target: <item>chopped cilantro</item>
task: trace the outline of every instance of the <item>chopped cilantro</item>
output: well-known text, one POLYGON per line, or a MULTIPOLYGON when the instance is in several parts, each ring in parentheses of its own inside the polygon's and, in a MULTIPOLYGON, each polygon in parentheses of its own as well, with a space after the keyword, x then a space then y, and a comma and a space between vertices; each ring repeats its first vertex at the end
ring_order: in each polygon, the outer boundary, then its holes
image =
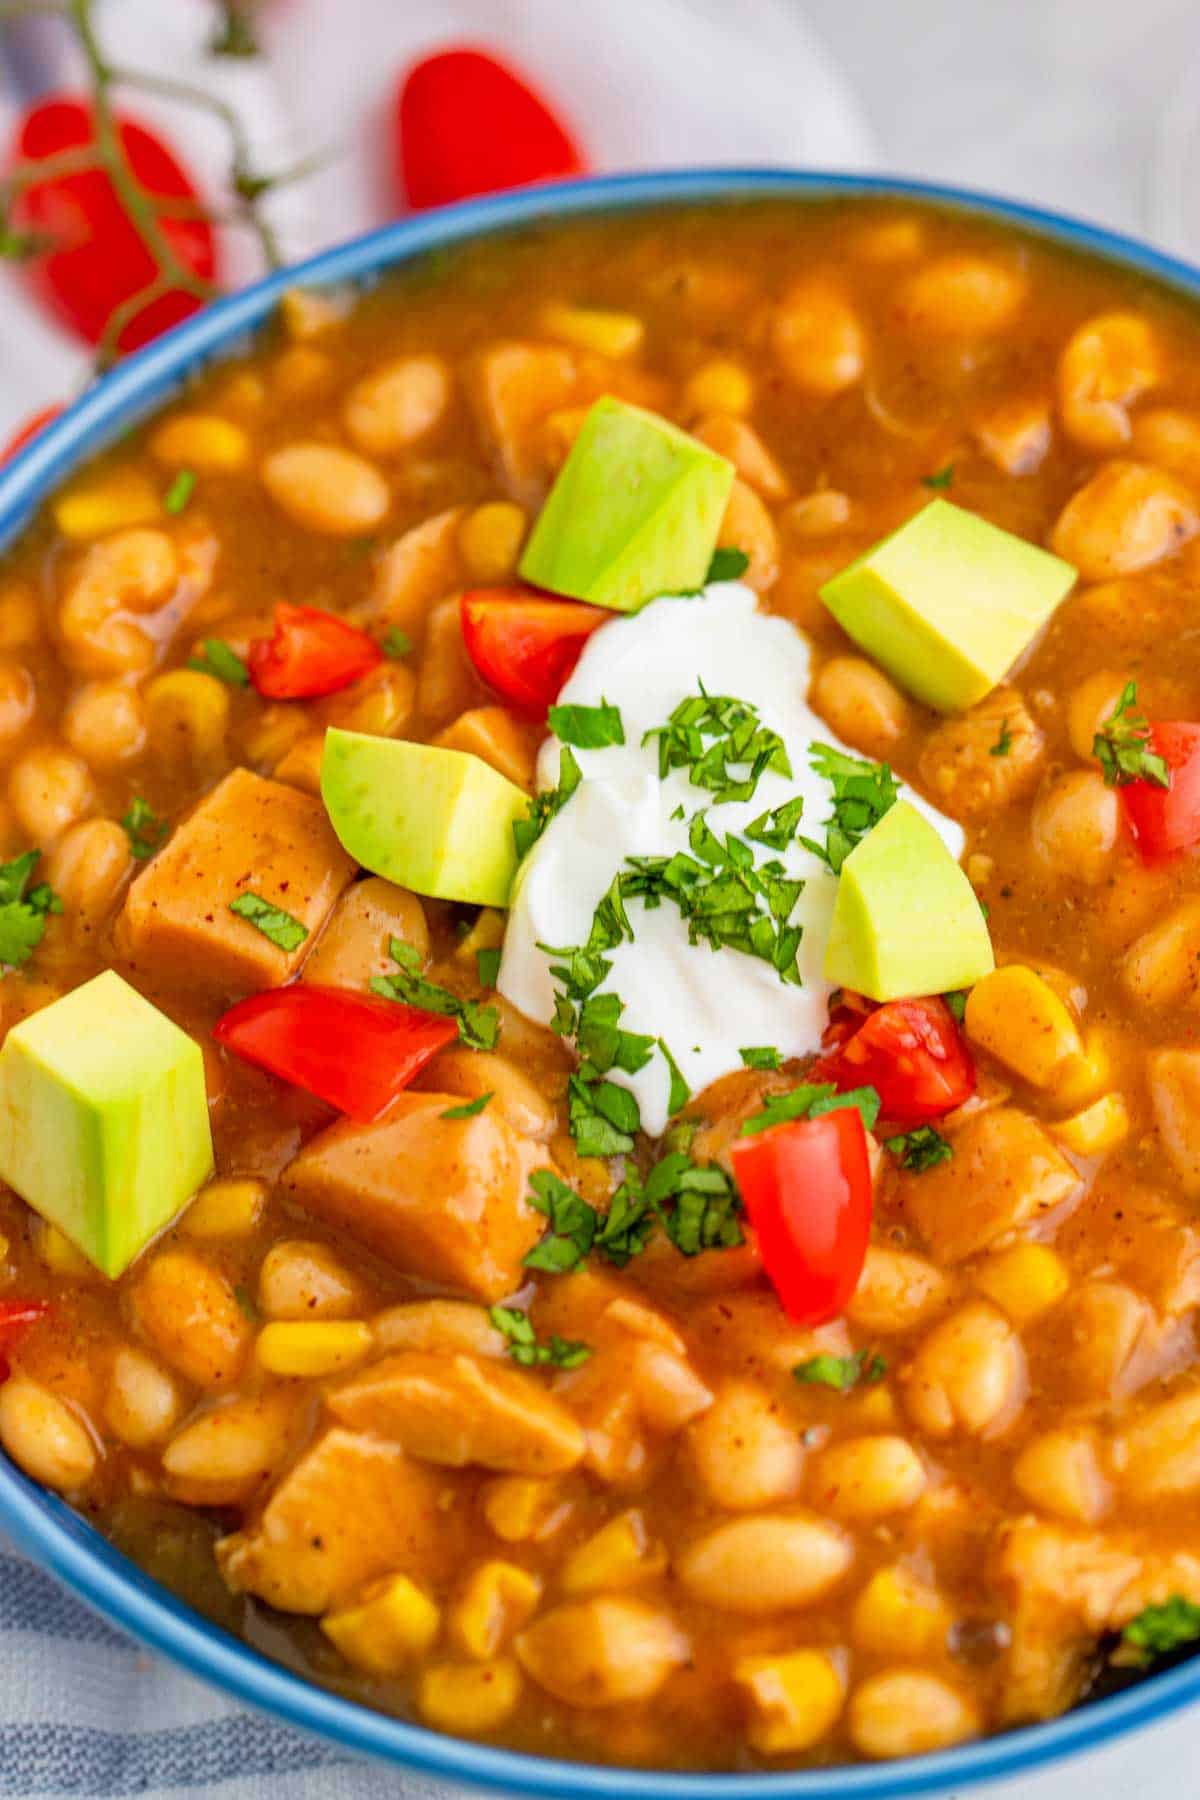
POLYGON ((643 737, 643 745, 657 738, 660 780, 677 768, 688 768, 691 784, 712 791, 715 804, 750 800, 763 773, 770 769, 790 778, 792 772, 783 741, 775 732, 762 725, 756 707, 736 699, 709 695, 701 682, 699 694, 684 699, 673 711, 666 725, 648 730, 643 737), (737 775, 731 769, 745 771, 737 775))
POLYGON ((138 860, 147 860, 160 848, 169 828, 167 822, 156 814, 145 799, 139 796, 133 799, 120 824, 129 837, 131 853, 138 860))
POLYGON ((942 999, 956 1022, 962 1023, 964 1019, 967 997, 967 990, 952 990, 943 994, 942 999))
POLYGON ((578 748, 595 749, 625 745, 625 736, 619 709, 602 700, 599 706, 575 705, 551 706, 548 712, 549 729, 564 743, 578 748))
POLYGON ((459 1120, 472 1118, 480 1114, 494 1097, 494 1092, 486 1092, 463 1104, 446 1110, 439 1115, 443 1120, 459 1120))
POLYGON ((27 961, 44 936, 46 916, 63 912, 62 902, 45 881, 29 888, 30 879, 40 858, 40 851, 32 850, 0 866, 0 965, 6 968, 20 966, 27 961))
POLYGON ((1001 721, 998 739, 989 747, 989 754, 993 757, 1007 757, 1010 751, 1013 740, 1007 717, 1001 721))
POLYGON ((765 1098, 763 1110, 747 1119, 741 1127, 740 1136, 755 1135, 785 1122, 819 1117, 832 1111, 852 1106, 858 1110, 867 1130, 871 1130, 878 1117, 881 1103, 879 1095, 873 1087, 864 1087, 839 1093, 833 1085, 807 1083, 781 1094, 770 1095, 765 1098))
POLYGON ((737 1191, 728 1175, 716 1165, 695 1165, 685 1151, 674 1151, 661 1158, 643 1179, 631 1168, 613 1196, 608 1214, 600 1220, 593 1248, 619 1268, 644 1249, 657 1222, 669 1240, 686 1257, 710 1249, 735 1247, 742 1242, 737 1191))
POLYGON ((620 1027, 619 1022, 625 1005, 615 993, 590 994, 579 1006, 574 1033, 577 1047, 589 1070, 599 1074, 606 1074, 615 1067, 629 1074, 634 1074, 649 1064, 657 1041, 650 1036, 628 1032, 620 1027))
POLYGON ((213 57, 234 58, 253 58, 261 55, 261 47, 255 31, 253 9, 258 0, 218 0, 219 21, 208 43, 208 51, 213 57))
POLYGON ((713 554, 705 577, 706 584, 737 580, 748 570, 750 558, 744 551, 735 547, 718 547, 713 554))
POLYGON ((826 1386, 838 1392, 846 1392, 859 1384, 874 1385, 886 1375, 886 1363, 879 1355, 864 1350, 848 1356, 838 1356, 831 1353, 821 1353, 795 1366, 792 1371, 794 1379, 803 1384, 826 1386))
POLYGON ((409 634, 398 628, 393 628, 388 630, 381 642, 381 647, 385 656, 390 659, 399 660, 409 655, 413 647, 413 641, 409 634))
POLYGON ((233 1295, 238 1306, 246 1318, 253 1323, 257 1322, 260 1316, 256 1303, 245 1286, 238 1284, 233 1289, 233 1295))
POLYGON ((513 835, 518 858, 524 858, 542 834, 551 820, 571 798, 582 780, 582 772, 570 748, 566 746, 561 753, 558 784, 555 788, 541 792, 530 801, 528 816, 513 823, 513 835))
POLYGON ((824 847, 805 837, 799 840, 837 874, 849 853, 887 812, 899 797, 897 784, 889 766, 853 757, 817 741, 810 748, 810 761, 814 771, 832 784, 835 810, 825 826, 826 840, 824 847))
POLYGON ((937 491, 949 489, 953 484, 955 469, 952 461, 936 471, 920 478, 922 485, 931 490, 937 491))
POLYGON ((783 1058, 779 1050, 769 1046, 742 1047, 739 1053, 742 1063, 747 1069, 758 1070, 778 1070, 781 1066, 783 1058))
POLYGON ((164 510, 171 515, 177 515, 183 512, 193 495, 197 481, 196 473, 189 469, 181 469, 174 477, 163 499, 164 510))
POLYGON ((457 1019, 460 1040, 471 1049, 493 1050, 499 1037, 500 1021, 498 1009, 462 999, 448 990, 426 980, 418 974, 421 957, 413 947, 394 937, 389 942, 389 953, 398 967, 396 974, 374 977, 370 983, 371 991, 383 997, 429 1012, 457 1019))
POLYGON ((484 948, 476 951, 476 961, 478 978, 481 985, 487 988, 495 988, 501 961, 501 950, 497 948, 484 948))
POLYGON ((1163 789, 1170 787, 1170 774, 1165 760, 1149 748, 1150 732, 1148 721, 1138 709, 1136 684, 1131 681, 1125 685, 1115 710, 1093 737, 1093 755, 1100 762, 1106 786, 1125 786, 1137 780, 1144 780, 1163 789))
POLYGON ((691 1090, 668 1046, 661 1037, 658 1041, 658 1047, 667 1065, 670 1079, 668 1103, 668 1114, 671 1118, 686 1105, 691 1097, 691 1090))
POLYGON ((795 837, 803 812, 804 803, 803 796, 797 795, 792 800, 769 812, 765 812, 745 827, 744 836, 779 852, 787 849, 795 837))
POLYGON ((589 1080, 579 1072, 570 1077, 568 1085, 568 1124, 579 1156, 606 1158, 627 1153, 634 1148, 634 1135, 640 1128, 640 1112, 634 1095, 627 1089, 607 1080, 589 1080))
POLYGON ((953 1155, 952 1144, 931 1125, 926 1124, 915 1128, 907 1133, 884 1139, 886 1149, 897 1158, 901 1167, 915 1173, 920 1173, 951 1159, 953 1155))
POLYGON ((533 1326, 524 1310, 502 1306, 491 1306, 488 1316, 491 1322, 505 1339, 509 1356, 522 1367, 549 1365, 567 1370, 578 1367, 592 1355, 592 1349, 584 1343, 569 1341, 553 1334, 547 1343, 538 1342, 533 1326))
POLYGON ((219 639, 207 639, 203 641, 202 654, 189 658, 187 666, 200 672, 209 674, 231 686, 242 687, 249 685, 249 674, 245 664, 226 642, 219 639))
POLYGON ((587 1257, 596 1235, 599 1219, 597 1212, 560 1178, 548 1170, 538 1170, 530 1176, 530 1204, 549 1219, 550 1231, 524 1258, 524 1267, 551 1273, 566 1273, 578 1267, 587 1257))
POLYGON ((1129 1652, 1129 1660, 1140 1666, 1146 1666, 1157 1657, 1166 1655, 1200 1638, 1200 1607, 1179 1595, 1173 1595, 1164 1603, 1147 1606, 1126 1625, 1122 1634, 1122 1647, 1129 1652))
POLYGON ((286 952, 294 951, 306 940, 309 931, 296 918, 252 892, 245 892, 229 905, 229 910, 252 925, 273 944, 286 952))

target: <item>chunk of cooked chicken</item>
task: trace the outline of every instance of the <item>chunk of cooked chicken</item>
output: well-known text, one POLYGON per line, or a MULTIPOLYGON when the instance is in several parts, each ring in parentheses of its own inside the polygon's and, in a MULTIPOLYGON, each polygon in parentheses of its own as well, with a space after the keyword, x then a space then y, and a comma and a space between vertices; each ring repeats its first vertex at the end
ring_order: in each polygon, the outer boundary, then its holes
POLYGON ((286 1168, 282 1193, 310 1214, 346 1231, 402 1269, 494 1302, 520 1285, 522 1258, 543 1233, 544 1220, 526 1201, 529 1173, 547 1160, 541 1147, 518 1135, 496 1107, 470 1118, 448 1119, 442 1115, 459 1105, 458 1096, 410 1092, 401 1094, 383 1121, 365 1126, 342 1120, 314 1138, 286 1168))
POLYGON ((964 714, 947 719, 927 740, 919 761, 919 776, 934 803, 958 819, 968 820, 1030 795, 1039 778, 1046 755, 1045 739, 1018 691, 1011 687, 999 687, 964 714), (1002 743, 1007 746, 1001 755, 997 747, 1002 743))
POLYGON ((457 1468, 475 1464, 500 1472, 541 1476, 564 1472, 578 1465, 584 1453, 584 1432, 572 1414, 534 1376, 493 1363, 486 1367, 469 1355, 444 1356, 413 1351, 386 1357, 346 1380, 327 1394, 328 1408, 341 1422, 397 1442, 419 1459, 457 1468))
POLYGON ((1165 1049, 1153 1053, 1148 1060, 1149 1085, 1155 1121, 1163 1148, 1188 1198, 1200 1197, 1200 1050, 1182 1049, 1165 1049))
POLYGON ((917 1174, 900 1173, 895 1176, 895 1194, 938 1264, 953 1264, 976 1254, 1010 1231, 1036 1223, 1083 1189, 1078 1174, 1035 1120, 1015 1108, 1003 1107, 971 1116, 955 1134, 953 1159, 917 1174))

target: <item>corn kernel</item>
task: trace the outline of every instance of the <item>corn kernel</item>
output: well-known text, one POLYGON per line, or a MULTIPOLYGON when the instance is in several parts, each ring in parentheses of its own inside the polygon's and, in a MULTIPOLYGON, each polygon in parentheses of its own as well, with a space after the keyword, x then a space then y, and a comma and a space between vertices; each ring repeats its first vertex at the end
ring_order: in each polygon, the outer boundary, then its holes
POLYGON ((1078 1027, 1063 1000, 1039 974, 1024 965, 1010 964, 986 974, 972 989, 966 1004, 965 1024, 968 1036, 1027 1082, 1039 1087, 1047 1087, 1068 1059, 1084 1054, 1078 1027))
POLYGON ((697 415, 719 413, 742 415, 749 411, 753 400, 753 386, 749 375, 738 363, 725 359, 714 359, 700 366, 688 379, 683 394, 684 410, 697 415))
POLYGON ((533 786, 535 770, 535 736, 503 706, 486 706, 465 711, 431 741, 436 745, 478 756, 515 785, 529 789, 533 786))
POLYGON ((205 672, 178 668, 154 678, 146 685, 143 696, 147 729, 153 752, 172 763, 187 761, 200 766, 217 762, 224 756, 230 709, 230 690, 221 680, 205 672))
POLYGON ((290 748, 272 771, 276 779, 315 795, 320 792, 320 774, 324 748, 324 731, 307 733, 290 748))
POLYGON ((481 950, 498 948, 502 945, 505 933, 505 915, 493 909, 487 908, 481 910, 472 927, 455 948, 455 959, 475 969, 477 953, 481 950))
POLYGON ((508 1657, 485 1663, 468 1665, 441 1664, 426 1668, 421 1677, 417 1694, 417 1705, 424 1719, 437 1729, 454 1734, 483 1734, 497 1729, 511 1714, 520 1698, 521 1678, 517 1665, 508 1657))
POLYGON ((1069 1148, 1082 1155, 1096 1155, 1113 1148, 1124 1140, 1130 1129, 1130 1119, 1123 1097, 1115 1092, 1101 1097, 1079 1113, 1055 1123, 1052 1128, 1055 1136, 1069 1148))
POLYGON ((84 485, 69 489, 54 504, 55 523, 62 534, 76 540, 90 540, 121 529, 156 522, 161 516, 160 496, 147 477, 134 470, 123 469, 84 485))
POLYGON ((360 1320, 307 1320, 303 1321, 273 1321, 262 1328, 257 1339, 257 1358, 262 1367, 273 1374, 295 1377, 320 1377, 341 1371, 359 1362, 371 1349, 373 1340, 370 1325, 360 1320))
POLYGON ((327 703, 327 722, 342 728, 377 736, 396 736, 404 731, 413 712, 416 695, 416 678, 412 670, 403 663, 393 661, 380 666, 327 703))
POLYGON ((554 409, 545 418, 545 429, 548 448, 554 461, 558 463, 564 461, 581 430, 589 409, 584 407, 554 409))
POLYGON ((394 1575, 371 1584, 353 1604, 330 1613, 321 1620, 321 1628, 348 1663, 370 1674, 394 1675, 430 1648, 440 1628, 440 1614, 437 1605, 405 1575, 394 1575))
POLYGON ((483 504, 473 509, 464 521, 459 531, 459 548, 470 577, 481 583, 504 581, 514 573, 527 527, 526 513, 513 502, 497 501, 483 504))
POLYGON ((1070 1284, 1067 1269, 1057 1254, 1046 1246, 1035 1244, 1021 1244, 987 1257, 977 1268, 974 1275, 975 1285, 1018 1325, 1026 1323, 1047 1310, 1063 1297, 1070 1284))
POLYGON ((483 1661, 491 1659, 531 1617, 540 1598, 543 1584, 532 1572, 502 1560, 491 1560, 480 1565, 473 1571, 453 1606, 448 1621, 449 1633, 456 1646, 473 1658, 483 1661))
POLYGON ((96 1278, 96 1268, 57 1226, 40 1219, 35 1222, 35 1248, 39 1259, 47 1269, 54 1273, 77 1278, 96 1278))
POLYGON ((637 316, 628 313, 570 306, 562 303, 552 303, 544 307, 541 318, 542 328, 551 336, 580 349, 613 359, 629 356, 637 352, 644 340, 644 324, 637 316))
POLYGON ((151 441, 151 451, 158 460, 172 467, 189 467, 195 470, 222 473, 234 472, 244 467, 249 458, 250 444, 246 433, 240 427, 217 415, 193 414, 172 418, 156 431, 151 441))
POLYGON ((253 765, 272 768, 280 762, 294 745, 307 735, 310 726, 303 710, 292 703, 264 707, 238 734, 247 760, 253 765))
POLYGON ((766 1756, 804 1751, 820 1742, 831 1730, 842 1710, 845 1685, 829 1654, 818 1650, 800 1650, 784 1654, 750 1656, 740 1659, 733 1668, 733 1680, 746 1691, 751 1706, 746 1735, 753 1748, 766 1756))
POLYGON ((942 1652, 952 1620, 949 1608, 939 1594, 901 1566, 877 1570, 860 1593, 853 1609, 851 1632, 856 1647, 867 1654, 918 1658, 942 1652))
POLYGON ((628 1587, 662 1574, 668 1564, 665 1546, 649 1536, 643 1513, 637 1509, 631 1509, 612 1520, 570 1554, 562 1566, 561 1581, 564 1592, 573 1595, 610 1591, 628 1587))
POLYGON ((283 294, 279 306, 280 321, 287 337, 294 342, 305 342, 339 324, 345 316, 347 307, 344 299, 337 294, 294 287, 283 294))
POLYGON ((256 1228, 263 1211, 266 1195, 265 1183, 251 1179, 231 1179, 211 1182, 198 1193, 180 1221, 180 1230, 187 1236, 198 1239, 215 1239, 247 1236, 256 1228))
POLYGON ((536 1477, 506 1476, 489 1482, 482 1491, 482 1506, 487 1523, 496 1536, 507 1542, 541 1542, 553 1535, 566 1521, 573 1508, 556 1481, 536 1477))
POLYGON ((1103 1036, 1098 1032, 1089 1032, 1085 1039, 1082 1056, 1068 1058, 1058 1072, 1052 1086, 1053 1100, 1067 1106, 1078 1106, 1096 1096, 1112 1078, 1112 1059, 1103 1036))

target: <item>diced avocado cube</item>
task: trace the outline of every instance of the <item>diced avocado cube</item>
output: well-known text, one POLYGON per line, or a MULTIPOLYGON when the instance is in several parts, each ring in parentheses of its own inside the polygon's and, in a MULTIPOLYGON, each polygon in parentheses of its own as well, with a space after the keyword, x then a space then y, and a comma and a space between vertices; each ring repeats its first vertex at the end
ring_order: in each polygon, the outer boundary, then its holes
POLYGON ((0 1051, 0 1176, 42 1217, 59 1228, 100 1271, 115 1279, 180 1210, 214 1170, 202 1051, 195 1041, 110 969, 11 1028, 0 1051))
POLYGON ((922 996, 969 987, 994 967, 993 951, 983 912, 969 881, 932 824, 910 803, 899 800, 847 857, 841 869, 824 966, 826 980, 879 1001, 922 996))
POLYGON ((733 464, 657 415, 609 396, 594 403, 537 519, 520 562, 520 574, 538 587, 620 611, 631 612, 652 598, 699 589, 705 581, 734 478, 733 464))
POLYGON ((1076 572, 1067 562, 942 499, 936 499, 823 585, 819 597, 846 632, 917 699, 943 712, 966 710, 1000 682, 1075 583, 1076 572))
POLYGON ((489 906, 506 907, 517 863, 512 824, 529 813, 529 796, 472 753, 331 728, 326 735, 321 774, 321 794, 335 832, 346 851, 364 868, 425 896, 489 906))

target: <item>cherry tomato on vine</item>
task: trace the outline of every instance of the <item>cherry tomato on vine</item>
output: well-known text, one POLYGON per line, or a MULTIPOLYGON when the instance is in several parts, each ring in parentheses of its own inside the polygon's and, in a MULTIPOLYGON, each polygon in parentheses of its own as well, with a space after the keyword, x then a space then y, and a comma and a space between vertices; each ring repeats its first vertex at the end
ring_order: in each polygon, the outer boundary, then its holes
POLYGON ((396 189, 401 200, 416 211, 474 196, 582 173, 587 163, 564 123, 555 116, 546 100, 515 70, 476 48, 460 47, 439 52, 414 64, 403 77, 395 105, 394 148, 396 189))
MULTIPOLYGON (((159 266, 126 210, 108 172, 99 168, 54 175, 17 188, 9 222, 12 230, 48 240, 46 247, 20 265, 33 290, 56 317, 92 344, 99 343, 114 312, 154 281, 159 266)), ((96 142, 92 108, 75 98, 50 97, 29 108, 21 121, 9 160, 9 175, 18 166, 85 150, 96 142)), ((171 149, 146 127, 124 116, 118 126, 130 173, 149 197, 199 202, 197 186, 171 149)), ((174 286, 135 311, 118 333, 116 347, 123 352, 139 348, 201 308, 203 299, 174 286)), ((218 252, 213 226, 205 219, 156 215, 159 229, 179 262, 204 283, 218 276, 218 252)))
POLYGON ((14 433, 0 451, 0 465, 10 460, 29 443, 65 409, 61 404, 55 403, 40 410, 27 419, 14 433))

